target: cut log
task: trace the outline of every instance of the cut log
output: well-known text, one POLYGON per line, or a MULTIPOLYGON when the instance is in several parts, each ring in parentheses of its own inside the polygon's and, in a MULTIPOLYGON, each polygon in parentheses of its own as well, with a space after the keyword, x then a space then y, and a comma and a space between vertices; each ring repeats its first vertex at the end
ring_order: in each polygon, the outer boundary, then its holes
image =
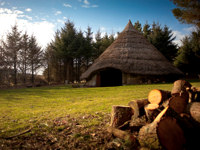
POLYGON ((157 129, 157 133, 160 143, 164 149, 169 150, 183 150, 185 146, 186 142, 186 141, 183 130, 182 129, 177 122, 175 118, 167 116, 168 117, 163 118, 158 124, 157 129))
POLYGON ((157 134, 157 126, 163 116, 166 112, 168 108, 167 106, 166 108, 162 110, 152 123, 149 124, 142 127, 139 132, 138 139, 141 146, 146 147, 153 149, 160 149, 162 148, 159 141, 157 134))
POLYGON ((110 127, 108 127, 107 130, 108 132, 114 135, 114 136, 127 141, 127 140, 131 142, 131 143, 135 143, 136 142, 136 138, 132 135, 134 134, 131 134, 125 131, 120 130, 116 128, 110 127))
POLYGON ((111 119, 111 125, 112 127, 116 127, 116 128, 124 124, 126 121, 131 120, 132 114, 133 116, 133 111, 131 107, 127 106, 112 106, 111 119))
POLYGON ((175 112, 179 114, 184 113, 185 110, 187 106, 188 102, 189 101, 184 98, 180 96, 178 96, 170 98, 169 103, 169 107, 175 111, 175 112))
POLYGON ((149 104, 147 105, 146 105, 144 109, 145 109, 146 116, 148 120, 148 122, 152 122, 160 112, 159 109, 158 111, 159 105, 157 104, 149 104))
POLYGON ((187 113, 189 113, 193 119, 199 123, 200 123, 200 102, 195 102, 188 104, 187 109, 186 108, 187 113))
POLYGON ((158 104, 158 105, 171 97, 171 92, 170 91, 166 91, 155 89, 153 90, 151 90, 148 95, 148 101, 152 104, 158 104))
POLYGON ((144 114, 144 106, 148 104, 148 102, 149 104, 148 99, 145 99, 141 100, 134 100, 129 102, 128 104, 134 111, 134 115, 133 113, 132 119, 135 119, 139 117, 139 116, 143 116, 144 114))
POLYGON ((186 88, 190 88, 189 89, 191 88, 191 84, 188 82, 184 80, 178 80, 174 82, 173 87, 171 93, 171 94, 176 96, 177 94, 178 96, 181 91, 186 91, 186 88))

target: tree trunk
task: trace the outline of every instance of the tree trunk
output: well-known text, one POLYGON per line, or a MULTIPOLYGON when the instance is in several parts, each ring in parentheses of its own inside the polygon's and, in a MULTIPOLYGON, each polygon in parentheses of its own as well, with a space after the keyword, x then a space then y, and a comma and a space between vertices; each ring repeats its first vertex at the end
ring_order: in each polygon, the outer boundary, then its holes
POLYGON ((72 82, 73 81, 72 77, 73 73, 73 59, 72 58, 68 58, 67 67, 67 78, 68 82, 72 82))
POLYGON ((158 138, 157 131, 157 126, 163 116, 166 112, 168 108, 167 106, 156 118, 153 122, 142 127, 139 132, 138 138, 140 145, 144 147, 148 147, 152 149, 161 149, 161 146, 158 138))
POLYGON ((17 61, 15 57, 14 62, 14 84, 17 85, 17 62, 15 61, 17 61))
POLYGON ((171 96, 171 92, 170 91, 166 91, 155 89, 153 90, 151 90, 148 95, 148 101, 152 104, 158 104, 158 105, 163 102, 170 98, 171 96))
POLYGON ((32 61, 31 68, 31 79, 33 85, 34 83, 34 68, 33 63, 32 61))
POLYGON ((112 127, 116 127, 116 128, 124 124, 126 121, 131 120, 132 114, 133 116, 133 111, 131 107, 125 106, 112 106, 111 119, 111 125, 112 127))
POLYGON ((132 119, 135 119, 139 117, 140 116, 144 115, 144 106, 148 104, 148 102, 149 104, 148 99, 144 99, 142 100, 134 100, 129 102, 128 104, 134 111, 134 115, 133 113, 132 119))

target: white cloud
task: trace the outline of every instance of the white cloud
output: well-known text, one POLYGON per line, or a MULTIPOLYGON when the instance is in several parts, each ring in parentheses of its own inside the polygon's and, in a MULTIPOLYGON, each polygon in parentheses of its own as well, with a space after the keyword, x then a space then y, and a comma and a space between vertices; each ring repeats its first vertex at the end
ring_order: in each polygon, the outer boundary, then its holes
POLYGON ((78 1, 81 2, 83 2, 83 5, 80 7, 87 8, 96 8, 100 6, 97 5, 91 5, 89 1, 87 0, 80 1, 82 0, 78 1))
POLYGON ((0 2, 0 6, 4 6, 5 4, 4 0, 3 2, 0 2))
POLYGON ((22 11, 13 9, 13 10, 5 8, 0 8, 0 12, 1 16, 3 14, 10 14, 19 15, 25 13, 23 12, 22 11))
POLYGON ((195 31, 196 29, 196 27, 195 26, 191 26, 193 27, 183 28, 183 29, 185 32, 190 33, 195 31))
POLYGON ((181 41, 185 36, 189 36, 191 33, 191 32, 195 31, 196 28, 194 27, 190 27, 186 28, 183 28, 182 31, 178 31, 176 30, 172 31, 174 37, 176 37, 174 41, 174 43, 178 45, 179 46, 181 46, 182 42, 181 41))
POLYGON ((57 19, 57 22, 63 24, 65 23, 65 21, 60 19, 57 19))
POLYGON ((174 43, 178 45, 179 46, 181 46, 181 40, 186 36, 184 34, 179 31, 174 31, 172 32, 174 37, 176 37, 174 41, 174 43))
POLYGON ((97 8, 99 6, 97 5, 82 5, 83 8, 97 8))
POLYGON ((22 11, 18 10, 13 10, 5 8, 0 8, 0 23, 1 21, 0 35, 3 35, 2 38, 6 38, 5 37, 9 31, 10 32, 12 26, 16 24, 18 25, 19 30, 25 32, 26 30, 28 34, 31 35, 35 35, 39 44, 44 48, 53 38, 54 36, 54 29, 55 25, 53 23, 46 21, 42 21, 34 22, 29 20, 33 20, 31 19, 33 18, 27 15, 24 15, 22 11))
POLYGON ((73 7, 69 4, 64 3, 63 6, 66 7, 71 8, 73 7))
POLYGON ((30 12, 33 10, 31 8, 27 8, 26 10, 25 8, 25 11, 30 12))
POLYGON ((61 11, 57 11, 56 10, 55 15, 59 15, 63 13, 61 11))
POLYGON ((86 5, 89 5, 91 3, 87 0, 85 0, 82 2, 86 5))

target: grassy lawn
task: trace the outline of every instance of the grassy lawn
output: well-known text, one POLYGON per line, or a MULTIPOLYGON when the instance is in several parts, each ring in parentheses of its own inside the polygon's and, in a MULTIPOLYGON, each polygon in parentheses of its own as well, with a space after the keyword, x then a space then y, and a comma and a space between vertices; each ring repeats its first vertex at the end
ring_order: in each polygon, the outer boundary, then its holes
MULTIPOLYGON (((147 98, 148 92, 153 89, 171 90, 172 86, 172 82, 171 84, 163 84, 141 85, 137 85, 114 87, 88 88, 72 88, 68 86, 48 87, 22 89, 0 90, 0 136, 8 136, 25 129, 31 125, 33 125, 39 122, 45 122, 45 120, 52 120, 56 118, 65 116, 70 114, 71 116, 78 117, 82 115, 95 114, 100 112, 106 113, 110 113, 112 105, 126 105, 131 100, 138 99, 147 98)), ((200 82, 192 82, 192 86, 200 86, 200 82)), ((90 120, 90 125, 94 124, 99 123, 94 120, 90 120)))

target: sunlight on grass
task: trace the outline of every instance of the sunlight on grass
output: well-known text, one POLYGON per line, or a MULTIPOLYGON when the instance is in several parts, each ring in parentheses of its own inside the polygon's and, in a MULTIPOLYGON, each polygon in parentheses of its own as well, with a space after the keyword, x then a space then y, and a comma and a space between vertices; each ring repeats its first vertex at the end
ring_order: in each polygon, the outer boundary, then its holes
MULTIPOLYGON (((86 114, 94 114, 98 112, 102 112, 109 113, 112 105, 127 105, 130 100, 138 99, 147 98, 148 92, 153 89, 171 90, 173 84, 153 84, 151 85, 135 85, 115 87, 84 88, 71 88, 68 86, 50 87, 46 87, 27 89, 3 90, 0 91, 0 134, 3 133, 19 129, 24 128, 33 124, 39 120, 52 120, 58 117, 65 116, 69 114, 74 116, 78 116, 86 114)), ((191 83, 196 86, 200 86, 200 82, 191 83)), ((95 120, 90 122, 95 125, 95 120)))

